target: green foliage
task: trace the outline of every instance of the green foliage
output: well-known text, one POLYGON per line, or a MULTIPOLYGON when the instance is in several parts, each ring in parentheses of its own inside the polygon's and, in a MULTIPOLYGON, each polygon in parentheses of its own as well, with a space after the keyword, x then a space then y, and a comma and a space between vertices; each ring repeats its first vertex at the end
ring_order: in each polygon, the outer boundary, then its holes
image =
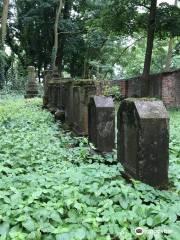
POLYGON ((117 86, 110 86, 106 85, 104 90, 103 95, 107 96, 111 96, 116 100, 120 100, 121 96, 120 88, 117 86))
POLYGON ((27 0, 23 1, 16 1, 15 8, 17 12, 17 17, 10 27, 10 32, 11 42, 13 37, 17 37, 20 42, 20 45, 17 50, 21 56, 25 57, 25 62, 26 66, 29 65, 35 64, 36 67, 40 68, 50 63, 51 59, 51 54, 53 43, 53 28, 54 24, 55 14, 56 1, 47 0, 39 1, 30 1, 27 0))
MULTIPOLYGON (((148 15, 150 0, 136 0, 94 0, 78 1, 66 0, 64 6, 58 28, 59 38, 59 48, 57 54, 56 64, 62 74, 70 75, 74 78, 93 78, 110 79, 114 78, 114 66, 119 64, 121 68, 120 78, 129 77, 141 74, 144 66, 144 61, 148 15), (133 47, 127 47, 134 41, 133 47), (141 42, 136 41, 141 38, 141 42)), ((11 1, 9 20, 9 24, 6 42, 10 47, 16 58, 11 58, 7 70, 16 62, 14 68, 21 66, 26 69, 27 65, 34 65, 38 71, 38 76, 40 79, 43 70, 50 66, 53 55, 54 29, 55 15, 58 4, 58 0, 36 0, 32 1, 26 0, 11 1)), ((180 30, 179 17, 179 8, 166 4, 162 4, 158 8, 157 17, 156 36, 158 39, 154 47, 155 56, 152 63, 152 72, 159 72, 164 69, 164 64, 167 53, 168 40, 169 36, 178 36, 180 30)), ((178 68, 180 65, 177 51, 174 51, 173 68, 178 68)))
POLYGON ((116 155, 107 155, 104 159, 101 155, 92 154, 87 143, 87 139, 81 138, 72 138, 70 133, 59 130, 52 117, 48 112, 41 110, 41 103, 39 99, 31 100, 15 99, 10 98, 5 100, 0 100, 0 207, 0 239, 15 240, 39 239, 48 240, 85 240, 89 239, 98 240, 125 239, 139 239, 135 234, 135 229, 140 226, 146 229, 147 235, 142 236, 141 239, 153 239, 153 234, 155 239, 179 240, 180 216, 179 196, 180 192, 179 176, 180 142, 178 134, 180 129, 178 124, 180 112, 171 112, 171 138, 170 151, 171 155, 170 168, 170 177, 172 188, 168 191, 159 191, 134 180, 132 184, 127 183, 120 174, 122 167, 116 162, 116 155), (164 232, 166 229, 170 231, 170 235, 164 232), (154 229, 153 233, 148 231, 154 229))
POLYGON ((158 8, 157 17, 157 29, 159 33, 160 36, 171 36, 175 37, 176 36, 180 36, 180 17, 179 19, 180 12, 180 8, 176 7, 178 6, 169 5, 166 3, 161 3, 159 10, 158 8))
MULTIPOLYGON (((108 78, 111 79, 115 78, 120 79, 126 78, 125 79, 141 75, 143 70, 145 53, 146 45, 145 37, 138 34, 134 34, 133 38, 114 37, 110 37, 106 42, 101 51, 101 58, 100 62, 101 62, 109 66, 109 68, 104 69, 101 66, 101 73, 108 73, 108 78), (108 70, 111 69, 119 65, 119 71, 116 77, 113 72, 113 71, 108 70)), ((169 39, 165 39, 159 40, 157 37, 154 41, 154 47, 151 66, 151 74, 157 73, 159 72, 163 72, 165 68, 168 49, 168 43, 169 39)), ((174 38, 174 45, 175 49, 173 52, 171 70, 180 68, 179 47, 179 38, 174 38)), ((97 62, 96 65, 97 67, 97 62)), ((102 66, 104 65, 99 65, 102 66)), ((107 74, 106 77, 107 79, 107 74)))
POLYGON ((0 50, 0 62, 4 62, 5 65, 7 61, 7 59, 8 58, 6 54, 3 50, 0 50))

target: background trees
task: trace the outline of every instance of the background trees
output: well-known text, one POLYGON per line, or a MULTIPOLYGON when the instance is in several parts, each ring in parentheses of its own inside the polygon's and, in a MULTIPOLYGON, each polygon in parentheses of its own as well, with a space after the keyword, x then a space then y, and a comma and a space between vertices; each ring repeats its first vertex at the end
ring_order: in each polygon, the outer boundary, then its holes
MULTIPOLYGON (((143 70, 144 58, 146 46, 146 38, 150 1, 138 0, 133 1, 129 0, 103 0, 79 0, 74 1, 70 0, 64 0, 64 5, 61 12, 57 26, 58 38, 58 45, 56 57, 56 65, 63 76, 82 77, 87 78, 91 77, 102 78, 122 78, 142 74, 143 70)), ((23 69, 26 69, 27 65, 35 65, 40 80, 43 70, 52 65, 52 55, 54 43, 54 35, 56 14, 59 6, 59 0, 38 0, 30 1, 12 0, 10 7, 6 43, 11 49, 11 54, 8 58, 9 62, 6 77, 13 65, 20 69, 24 73, 23 69)), ((173 37, 174 41, 169 69, 180 67, 179 50, 180 22, 179 17, 180 11, 178 7, 163 2, 157 9, 157 13, 156 28, 151 68, 151 72, 161 71, 165 69, 169 42, 169 38, 173 37)))
POLYGON ((7 30, 7 22, 8 14, 9 4, 9 0, 3 0, 3 4, 1 6, 1 31, 0 48, 0 56, 1 54, 0 61, 1 59, 0 66, 0 89, 2 89, 5 79, 4 73, 5 69, 5 42, 7 30))

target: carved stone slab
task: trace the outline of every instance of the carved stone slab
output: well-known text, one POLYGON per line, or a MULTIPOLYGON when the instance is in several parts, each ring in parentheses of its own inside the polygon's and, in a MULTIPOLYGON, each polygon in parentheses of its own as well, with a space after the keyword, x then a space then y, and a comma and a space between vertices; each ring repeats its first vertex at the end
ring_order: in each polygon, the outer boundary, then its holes
POLYGON ((96 92, 96 88, 93 82, 83 80, 74 84, 73 89, 73 129, 76 134, 80 136, 83 136, 88 135, 88 107, 89 101, 91 96, 94 96, 96 92))
POLYGON ((130 98, 123 101, 120 106, 118 114, 118 118, 117 122, 118 126, 117 145, 118 149, 118 158, 124 167, 125 171, 129 176, 139 180, 152 186, 160 188, 166 188, 168 184, 168 176, 169 154, 169 119, 167 111, 162 101, 157 100, 153 99, 136 99, 130 98))
POLYGON ((102 152, 110 152, 113 150, 115 143, 115 110, 113 100, 111 97, 97 96, 95 96, 90 99, 89 108, 89 141, 93 143, 98 150, 102 152))
POLYGON ((33 98, 38 96, 38 86, 36 80, 35 67, 31 66, 29 66, 27 70, 28 72, 28 81, 26 87, 26 91, 25 98, 33 98))

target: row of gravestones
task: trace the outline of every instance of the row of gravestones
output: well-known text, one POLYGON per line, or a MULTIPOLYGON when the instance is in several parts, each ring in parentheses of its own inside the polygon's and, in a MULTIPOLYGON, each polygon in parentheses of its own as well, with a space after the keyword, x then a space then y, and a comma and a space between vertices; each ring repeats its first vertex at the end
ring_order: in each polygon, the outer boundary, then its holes
MULTIPOLYGON (((169 120, 167 111, 162 101, 154 99, 147 99, 129 98, 121 102, 117 116, 117 145, 118 159, 122 164, 127 175, 146 183, 152 186, 164 189, 168 186, 169 142, 169 120)), ((44 106, 57 115, 59 114, 60 119, 64 119, 78 135, 88 135, 90 140, 100 152, 108 152, 113 151, 115 139, 115 109, 113 99, 109 97, 100 96, 96 96, 96 85, 94 81, 90 80, 83 80, 75 81, 71 79, 60 79, 57 72, 46 71, 44 78, 44 96, 43 101, 44 106)))

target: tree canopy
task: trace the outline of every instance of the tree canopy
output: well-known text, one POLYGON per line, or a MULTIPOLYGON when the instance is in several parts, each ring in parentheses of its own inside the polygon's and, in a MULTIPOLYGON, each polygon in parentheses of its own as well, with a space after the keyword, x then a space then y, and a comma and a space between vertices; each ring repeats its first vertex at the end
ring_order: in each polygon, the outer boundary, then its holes
MULTIPOLYGON (((137 0, 133 1, 129 0, 79 0, 81 1, 63 0, 63 8, 58 21, 58 45, 56 63, 62 75, 69 75, 73 77, 82 77, 86 78, 93 77, 109 78, 118 77, 129 77, 137 74, 141 74, 143 69, 142 62, 144 58, 146 45, 145 40, 147 33, 148 18, 151 0, 137 0), (133 67, 134 60, 140 63, 135 68, 133 67), (117 65, 119 70, 115 70, 117 65)), ((32 1, 26 0, 12 0, 9 11, 8 28, 6 39, 6 45, 10 47, 11 52, 16 58, 10 58, 10 62, 16 60, 23 70, 29 65, 35 65, 40 79, 43 70, 51 66, 54 41, 54 27, 56 14, 59 4, 59 0, 36 0, 32 1)), ((169 36, 175 39, 173 50, 172 68, 178 68, 180 64, 178 55, 179 51, 180 19, 179 17, 180 9, 176 6, 170 5, 165 2, 159 5, 157 9, 155 40, 155 46, 152 59, 151 72, 162 71, 165 67, 164 57, 167 53, 169 36)), ((2 11, 2 2, 0 8, 0 15, 2 11)), ((1 52, 0 57, 5 56, 1 52)))

